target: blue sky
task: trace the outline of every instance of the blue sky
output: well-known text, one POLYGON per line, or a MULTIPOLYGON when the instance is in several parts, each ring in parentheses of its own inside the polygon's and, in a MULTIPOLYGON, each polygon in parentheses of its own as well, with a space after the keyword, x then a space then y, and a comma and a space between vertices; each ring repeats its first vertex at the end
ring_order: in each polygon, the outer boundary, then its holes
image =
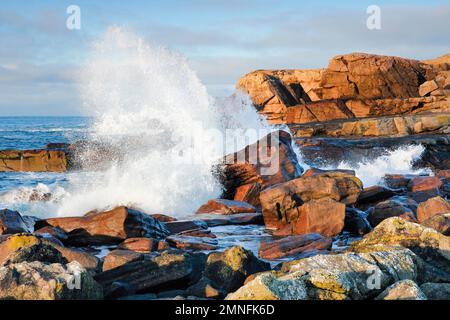
POLYGON ((70 1, 54 0, 17 0, 0 3, 0 115, 76 115, 80 112, 75 73, 81 68, 86 60, 89 44, 103 34, 108 26, 117 25, 131 30, 153 43, 163 45, 180 52, 188 58, 192 67, 213 95, 224 95, 231 91, 239 77, 255 69, 272 68, 313 68, 324 67, 333 55, 358 51, 401 56, 420 59, 431 58, 450 52, 450 2, 446 1, 430 0, 426 1, 364 1, 224 0, 175 0, 157 1, 129 0, 125 1, 75 0, 70 1), (65 27, 66 9, 71 3, 81 7, 81 30, 70 31, 65 27), (374 4, 381 8, 382 30, 370 30, 366 29, 367 7, 374 4))

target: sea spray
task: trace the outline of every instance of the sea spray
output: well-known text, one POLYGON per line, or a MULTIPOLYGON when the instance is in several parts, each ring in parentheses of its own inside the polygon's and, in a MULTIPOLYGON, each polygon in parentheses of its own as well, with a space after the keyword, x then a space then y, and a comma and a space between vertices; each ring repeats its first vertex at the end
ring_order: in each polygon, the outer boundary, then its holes
MULTIPOLYGON (((103 209, 121 205, 136 206, 149 213, 161 212, 177 216, 191 214, 204 202, 221 194, 221 187, 212 174, 212 167, 224 154, 224 142, 214 138, 214 133, 224 133, 225 129, 263 128, 258 115, 245 98, 237 96, 225 104, 213 101, 187 62, 185 58, 164 48, 152 46, 133 34, 113 26, 101 40, 95 43, 88 64, 81 74, 81 92, 86 113, 95 117, 90 139, 111 146, 112 150, 117 149, 125 155, 121 161, 113 161, 107 170, 73 177, 69 184, 69 196, 63 199, 58 210, 58 215, 78 215, 94 209, 103 209)), ((246 145, 235 145, 236 151, 246 145)), ((252 143, 257 140, 243 142, 252 143)))

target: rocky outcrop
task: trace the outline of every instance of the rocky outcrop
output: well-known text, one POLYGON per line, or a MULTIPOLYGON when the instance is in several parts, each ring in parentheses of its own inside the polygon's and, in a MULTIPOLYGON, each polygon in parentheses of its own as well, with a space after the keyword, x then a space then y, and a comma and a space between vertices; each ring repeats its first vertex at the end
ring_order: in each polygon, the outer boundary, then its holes
POLYGON ((110 211, 90 213, 82 217, 74 217, 54 218, 40 221, 36 223, 36 229, 47 225, 57 227, 65 231, 68 236, 66 242, 72 245, 91 245, 116 244, 128 238, 140 237, 157 238, 162 238, 168 235, 169 232, 164 225, 154 218, 139 211, 125 207, 119 207, 110 211))
POLYGON ((0 172, 3 171, 9 172, 10 171, 56 172, 63 172, 67 170, 68 162, 65 152, 61 150, 26 150, 22 151, 16 150, 4 150, 0 152, 0 172))
POLYGON ((0 267, 0 299, 16 300, 95 300, 103 298, 102 288, 82 266, 76 262, 73 262, 65 265, 56 263, 52 264, 45 264, 39 261, 10 264, 0 267))
POLYGON ((224 188, 223 198, 246 202, 254 206, 259 206, 259 193, 263 190, 273 185, 285 182, 300 176, 303 170, 299 164, 295 153, 292 147, 292 142, 290 134, 284 131, 276 131, 263 138, 254 144, 247 147, 236 153, 228 155, 224 158, 224 163, 217 168, 219 178, 224 188))
POLYGON ((340 172, 324 172, 309 176, 303 176, 285 183, 276 185, 261 192, 260 197, 264 221, 267 228, 279 230, 288 228, 287 233, 301 234, 317 232, 327 236, 333 236, 341 232, 344 226, 345 212, 345 204, 352 204, 356 202, 362 189, 362 184, 360 180, 351 174, 340 172))

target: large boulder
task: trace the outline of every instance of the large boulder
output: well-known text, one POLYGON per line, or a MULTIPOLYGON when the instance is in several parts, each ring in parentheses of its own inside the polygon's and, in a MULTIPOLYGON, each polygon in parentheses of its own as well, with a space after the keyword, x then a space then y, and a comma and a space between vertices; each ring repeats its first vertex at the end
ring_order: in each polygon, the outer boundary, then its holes
POLYGON ((367 218, 372 227, 376 226, 384 220, 388 218, 395 217, 400 217, 408 221, 415 222, 417 221, 413 211, 409 208, 399 201, 394 199, 392 200, 387 200, 376 204, 374 208, 370 211, 367 218))
POLYGON ((421 223, 422 226, 429 228, 431 228, 441 233, 446 236, 450 236, 450 213, 446 214, 438 215, 433 216, 430 218, 421 223))
POLYGON ((266 241, 262 241, 259 250, 259 256, 264 259, 278 259, 288 257, 295 257, 301 254, 306 254, 312 252, 329 249, 332 244, 332 239, 328 238, 316 233, 300 235, 285 237, 278 240, 266 241))
POLYGON ((424 202, 420 203, 417 209, 417 216, 419 223, 421 223, 434 216, 443 214, 450 213, 450 204, 444 198, 437 196, 439 197, 434 197, 424 202))
POLYGON ((362 189, 362 182, 353 175, 341 172, 325 172, 311 176, 303 176, 285 183, 276 185, 261 192, 260 198, 264 220, 266 227, 270 229, 281 229, 287 227, 292 227, 292 233, 300 233, 323 232, 323 235, 330 236, 338 234, 343 229, 345 214, 345 204, 351 204, 355 203, 362 189))
POLYGON ((250 251, 238 246, 234 246, 225 250, 224 252, 213 252, 208 257, 204 273, 206 277, 207 277, 213 281, 222 289, 228 292, 235 290, 240 287, 248 276, 260 272, 265 271, 270 269, 270 265, 260 260, 250 251))
POLYGON ((7 234, 12 234, 25 232, 29 231, 26 224, 19 212, 6 209, 2 209, 4 210, 0 210, 0 235, 7 234))
POLYGON ((362 240, 352 243, 350 250, 358 252, 362 252, 374 245, 380 244, 387 245, 399 245, 410 249, 415 253, 426 261, 446 272, 450 274, 450 239, 435 230, 410 222, 398 217, 393 217, 383 221, 370 233, 364 236, 362 240))
POLYGON ((291 180, 300 176, 303 170, 299 164, 293 148, 290 134, 284 131, 279 130, 271 133, 257 142, 244 148, 243 150, 226 156, 222 164, 218 166, 218 174, 224 188, 223 198, 245 201, 255 206, 259 206, 259 192, 270 186, 291 180))
POLYGON ((402 280, 395 283, 384 290, 375 300, 427 300, 426 296, 415 282, 411 280, 402 280))
POLYGON ((87 300, 102 299, 103 295, 102 288, 82 266, 76 262, 64 265, 62 264, 45 264, 38 261, 32 262, 22 262, 0 267, 0 299, 15 300, 87 300))
POLYGON ((287 299, 302 300, 317 299, 322 300, 361 300, 375 297, 389 285, 400 280, 409 279, 415 281, 420 275, 416 265, 418 257, 408 249, 397 248, 383 251, 375 251, 364 253, 348 253, 324 255, 319 255, 295 261, 284 263, 280 272, 268 272, 260 274, 233 293, 227 296, 227 300, 254 299, 283 300, 287 299))
POLYGON ((117 244, 128 238, 141 237, 157 238, 158 239, 163 238, 169 234, 169 232, 164 225, 154 218, 139 211, 125 207, 119 207, 109 211, 90 213, 82 217, 74 217, 54 218, 38 221, 35 225, 37 229, 48 225, 62 229, 68 236, 67 243, 75 246, 94 245, 117 244))
POLYGON ((252 213, 257 211, 255 207, 245 202, 239 201, 230 200, 222 199, 213 199, 215 200, 210 200, 199 208, 196 213, 199 214, 207 214, 205 213, 214 214, 222 214, 227 215, 231 214, 248 213, 252 213))

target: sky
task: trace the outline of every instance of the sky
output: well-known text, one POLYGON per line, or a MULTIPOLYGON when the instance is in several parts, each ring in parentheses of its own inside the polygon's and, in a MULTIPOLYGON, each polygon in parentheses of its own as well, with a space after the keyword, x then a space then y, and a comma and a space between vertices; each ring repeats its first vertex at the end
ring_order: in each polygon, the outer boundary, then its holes
POLYGON ((335 55, 354 52, 364 52, 399 56, 417 59, 427 59, 450 53, 450 4, 449 0, 405 1, 358 0, 353 1, 251 0, 170 0, 161 1, 143 0, 16 0, 0 2, 0 116, 71 115, 80 115, 81 110, 76 73, 87 62, 90 44, 102 36, 107 28, 113 25, 123 27, 137 34, 153 44, 165 46, 186 56, 191 66, 212 95, 224 96, 231 93, 239 77, 255 69, 305 69, 326 67, 329 59, 335 55), (81 8, 81 30, 70 30, 66 27, 67 9, 72 4, 81 8), (369 16, 367 9, 372 4, 380 7, 381 29, 369 30, 365 24, 369 16))

